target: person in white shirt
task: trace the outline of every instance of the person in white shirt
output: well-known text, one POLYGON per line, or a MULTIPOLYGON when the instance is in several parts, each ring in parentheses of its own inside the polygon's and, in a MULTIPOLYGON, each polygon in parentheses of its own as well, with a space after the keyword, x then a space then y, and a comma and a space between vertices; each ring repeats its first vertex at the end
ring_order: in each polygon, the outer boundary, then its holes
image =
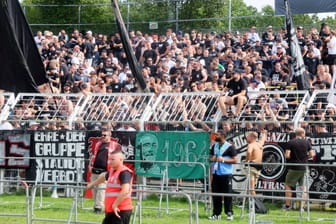
POLYGON ((248 34, 248 38, 251 42, 253 46, 254 46, 257 41, 260 41, 260 39, 259 35, 256 31, 256 27, 254 26, 252 26, 249 33, 248 34))
POLYGON ((335 70, 336 60, 336 31, 334 30, 332 30, 329 38, 331 38, 330 39, 327 44, 328 54, 328 64, 330 67, 332 72, 336 71, 335 70))

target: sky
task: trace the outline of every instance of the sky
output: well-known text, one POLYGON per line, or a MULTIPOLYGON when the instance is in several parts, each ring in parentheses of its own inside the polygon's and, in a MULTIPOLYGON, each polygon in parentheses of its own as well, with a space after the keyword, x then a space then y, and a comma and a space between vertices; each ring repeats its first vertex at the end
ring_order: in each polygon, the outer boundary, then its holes
POLYGON ((245 5, 251 6, 249 5, 256 7, 258 10, 259 12, 264 6, 269 5, 271 5, 273 8, 274 10, 274 0, 245 0, 243 1, 247 4, 245 5))

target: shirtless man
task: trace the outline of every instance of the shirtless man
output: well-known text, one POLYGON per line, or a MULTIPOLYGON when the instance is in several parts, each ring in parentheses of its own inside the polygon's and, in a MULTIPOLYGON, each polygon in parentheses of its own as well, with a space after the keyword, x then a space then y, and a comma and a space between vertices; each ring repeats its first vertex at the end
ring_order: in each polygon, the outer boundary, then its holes
POLYGON ((246 136, 248 144, 246 158, 246 162, 251 164, 250 165, 250 184, 249 186, 251 195, 255 195, 255 185, 257 180, 258 180, 262 166, 261 166, 263 154, 263 146, 266 140, 267 134, 267 130, 263 130, 261 140, 257 141, 258 136, 257 132, 248 132, 246 136))

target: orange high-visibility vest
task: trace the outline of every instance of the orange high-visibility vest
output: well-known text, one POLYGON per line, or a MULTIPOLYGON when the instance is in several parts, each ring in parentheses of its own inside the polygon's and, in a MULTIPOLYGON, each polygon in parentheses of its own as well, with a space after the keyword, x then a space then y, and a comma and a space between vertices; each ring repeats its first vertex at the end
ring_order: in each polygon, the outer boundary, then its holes
MULTIPOLYGON (((132 174, 132 172, 128 167, 124 166, 112 173, 111 170, 108 179, 106 187, 105 196, 105 209, 106 213, 113 212, 112 207, 112 206, 114 202, 117 198, 121 191, 121 186, 119 178, 120 173, 127 170, 128 171, 132 174)), ((132 203, 131 194, 132 192, 130 187, 130 190, 127 195, 124 199, 118 206, 118 207, 120 211, 125 210, 132 210, 132 203)), ((132 182, 132 178, 130 182, 131 184, 132 182)))

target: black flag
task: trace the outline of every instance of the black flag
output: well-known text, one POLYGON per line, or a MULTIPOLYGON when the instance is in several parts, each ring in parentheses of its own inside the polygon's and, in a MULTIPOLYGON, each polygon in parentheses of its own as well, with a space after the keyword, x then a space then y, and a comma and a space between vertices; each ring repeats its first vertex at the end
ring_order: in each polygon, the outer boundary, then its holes
POLYGON ((117 27, 119 31, 121 39, 128 61, 131 70, 133 75, 138 82, 142 90, 146 90, 146 84, 144 78, 143 78, 141 70, 134 53, 130 43, 128 33, 127 31, 120 12, 117 2, 117 0, 111 0, 113 10, 115 15, 117 27))
POLYGON ((20 5, 17 0, 0 0, 0 59, 1 63, 0 76, 0 89, 16 93, 23 92, 38 92, 37 86, 48 82, 43 64, 31 31, 20 5))
POLYGON ((290 54, 292 58, 292 65, 295 79, 299 90, 308 90, 310 86, 306 76, 305 73, 305 67, 300 47, 296 34, 295 28, 294 27, 290 10, 287 0, 284 0, 286 11, 286 24, 287 32, 289 35, 288 41, 289 39, 290 54))

